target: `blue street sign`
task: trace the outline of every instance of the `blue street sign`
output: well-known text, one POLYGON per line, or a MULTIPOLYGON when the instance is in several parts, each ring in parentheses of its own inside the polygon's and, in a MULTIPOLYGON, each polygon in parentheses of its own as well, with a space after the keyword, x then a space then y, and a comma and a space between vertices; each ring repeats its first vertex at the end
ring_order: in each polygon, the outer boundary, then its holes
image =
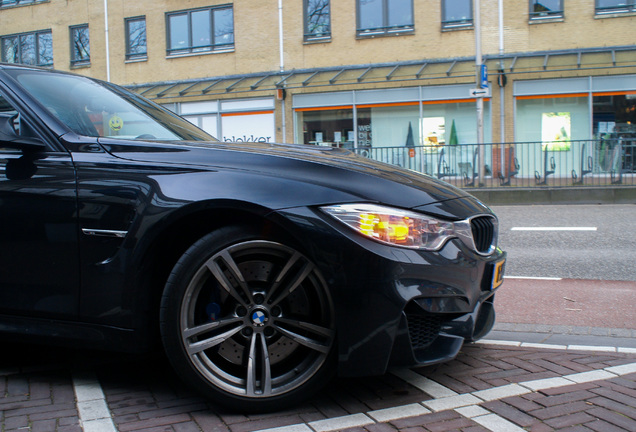
POLYGON ((480 80, 480 84, 481 88, 487 88, 488 86, 488 75, 487 68, 486 64, 482 64, 481 67, 480 80))

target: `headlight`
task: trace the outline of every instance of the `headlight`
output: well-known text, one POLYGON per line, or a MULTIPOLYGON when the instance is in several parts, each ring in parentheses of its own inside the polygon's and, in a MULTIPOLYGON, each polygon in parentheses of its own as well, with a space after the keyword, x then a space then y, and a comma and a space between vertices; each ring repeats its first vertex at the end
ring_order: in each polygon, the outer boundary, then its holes
POLYGON ((322 210, 344 223, 366 237, 391 245, 435 251, 440 249, 449 238, 460 236, 453 222, 444 221, 418 213, 382 206, 370 204, 346 204, 321 207, 322 210))

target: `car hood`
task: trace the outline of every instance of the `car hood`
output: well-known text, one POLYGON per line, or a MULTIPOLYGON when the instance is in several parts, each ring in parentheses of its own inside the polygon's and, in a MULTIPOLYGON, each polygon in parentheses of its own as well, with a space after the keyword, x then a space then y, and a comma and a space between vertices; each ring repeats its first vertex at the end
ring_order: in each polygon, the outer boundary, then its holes
MULTIPOLYGON (((340 192, 341 201, 355 199, 367 202, 377 202, 403 208, 426 210, 431 206, 452 200, 471 201, 471 214, 479 207, 486 208, 465 191, 427 175, 359 156, 348 150, 328 147, 266 143, 179 142, 178 144, 165 142, 134 142, 100 138, 99 143, 111 154, 119 158, 151 163, 167 163, 173 166, 196 171, 237 172, 264 177, 307 183, 340 192)), ((334 204, 322 198, 321 202, 311 202, 311 205, 334 204)))

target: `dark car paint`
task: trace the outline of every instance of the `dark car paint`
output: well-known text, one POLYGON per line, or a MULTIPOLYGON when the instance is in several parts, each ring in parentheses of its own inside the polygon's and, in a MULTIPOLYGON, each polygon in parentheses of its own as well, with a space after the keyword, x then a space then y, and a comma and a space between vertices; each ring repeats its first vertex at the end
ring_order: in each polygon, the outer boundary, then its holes
POLYGON ((0 240, 0 313, 6 312, 71 319, 76 318, 79 294, 79 276, 77 240, 77 231, 74 219, 77 212, 75 177, 74 167, 68 154, 51 154, 35 158, 18 151, 2 151, 0 155, 0 225, 2 229, 0 240))
MULTIPOLYGON (((404 170, 400 171, 389 165, 369 159, 354 156, 351 151, 334 148, 324 148, 285 144, 255 143, 242 143, 237 146, 224 143, 181 143, 177 145, 168 143, 148 143, 122 144, 114 140, 100 138, 99 142, 107 151, 117 157, 143 162, 165 162, 166 153, 174 153, 174 162, 182 166, 191 166, 209 170, 221 167, 224 171, 238 170, 242 174, 253 172, 261 176, 301 182, 308 185, 319 185, 331 191, 335 189, 354 194, 359 199, 370 202, 381 201, 388 205, 406 208, 468 196, 467 192, 435 179, 404 170), (396 182, 402 189, 398 191, 394 190, 396 182)), ((313 205, 333 203, 333 196, 313 203, 313 205)), ((295 197, 279 197, 293 202, 295 197)), ((306 196, 302 199, 312 199, 314 195, 306 196)))
MULTIPOLYGON (((18 218, 30 218, 27 232, 4 233, 2 253, 7 259, 0 295, 0 331, 37 334, 127 350, 147 349, 155 331, 153 303, 162 288, 143 277, 152 256, 162 237, 201 214, 210 217, 209 232, 216 228, 215 222, 248 219, 287 233, 319 266, 332 291, 337 309, 340 370, 344 375, 383 373, 389 365, 420 362, 414 353, 392 353, 394 347, 403 348, 405 306, 415 300, 424 309, 450 304, 456 309, 447 322, 448 338, 472 337, 463 333, 456 319, 490 299, 493 293, 485 289, 488 264, 505 257, 501 250, 488 257, 480 257, 455 239, 435 253, 390 247, 359 236, 317 209, 319 205, 352 202, 369 202, 413 209, 451 220, 461 220, 476 214, 491 214, 487 208, 465 192, 437 180, 357 156, 347 151, 311 148, 289 145, 251 144, 135 142, 126 144, 120 140, 79 137, 55 124, 50 131, 61 138, 52 140, 51 134, 39 132, 54 151, 40 153, 31 161, 36 171, 18 183, 10 179, 0 180, 1 205, 28 209, 10 219, 2 220, 4 228, 20 225, 18 218), (126 238, 83 235, 82 229, 126 231, 126 238), (29 260, 15 244, 21 233, 31 236, 29 260), (42 209, 32 205, 61 197, 59 207, 42 209), (27 272, 27 278, 17 283, 18 275, 27 272)), ((51 117, 29 101, 28 96, 20 95, 20 106, 37 131, 44 129, 37 116, 49 122, 51 117)), ((452 358, 459 349, 456 342, 431 353, 439 359, 452 358)), ((9 160, 23 158, 22 152, 0 153, 0 163, 7 171, 9 160)))

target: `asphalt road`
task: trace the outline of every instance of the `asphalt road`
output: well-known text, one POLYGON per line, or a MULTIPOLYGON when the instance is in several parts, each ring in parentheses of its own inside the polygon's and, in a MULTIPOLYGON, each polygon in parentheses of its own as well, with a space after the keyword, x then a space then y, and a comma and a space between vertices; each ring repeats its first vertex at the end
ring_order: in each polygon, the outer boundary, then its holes
POLYGON ((565 278, 617 281, 636 281, 636 205, 524 205, 522 206, 492 206, 499 219, 500 227, 499 246, 509 254, 506 269, 506 276, 529 277, 565 278))

